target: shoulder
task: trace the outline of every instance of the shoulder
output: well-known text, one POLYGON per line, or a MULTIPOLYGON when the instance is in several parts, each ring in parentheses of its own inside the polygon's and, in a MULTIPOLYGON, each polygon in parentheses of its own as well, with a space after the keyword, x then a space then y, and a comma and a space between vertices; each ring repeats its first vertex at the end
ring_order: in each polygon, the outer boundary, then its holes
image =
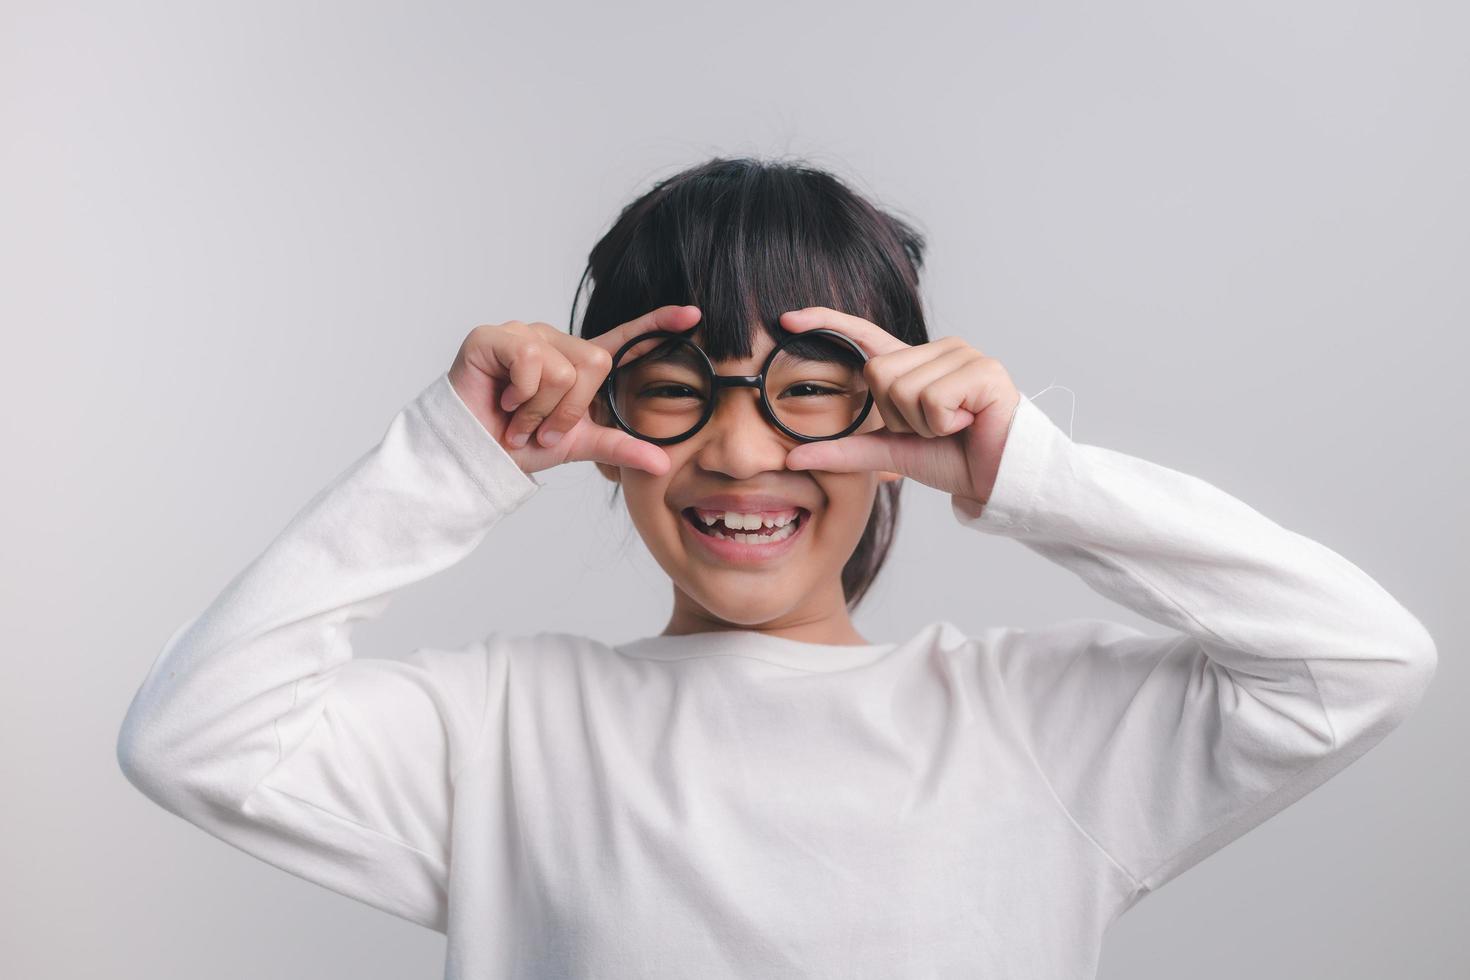
POLYGON ((971 634, 947 622, 942 623, 932 645, 992 670, 1002 681, 1021 681, 1037 677, 1055 680, 1070 672, 1121 660, 1139 660, 1140 656, 1156 658, 1178 644, 1181 635, 1154 636, 1124 623, 1101 617, 1072 617, 1032 627, 996 626, 971 634))
POLYGON ((497 630, 486 634, 478 645, 491 670, 541 674, 602 668, 615 664, 620 658, 611 645, 594 637, 574 632, 554 630, 540 630, 532 632, 516 632, 497 630))
POLYGON ((584 669, 590 666, 604 666, 616 660, 616 652, 595 638, 573 633, 556 631, 518 632, 496 630, 463 644, 424 646, 398 658, 364 661, 376 665, 373 670, 410 673, 432 687, 457 695, 505 687, 513 677, 527 678, 584 669))

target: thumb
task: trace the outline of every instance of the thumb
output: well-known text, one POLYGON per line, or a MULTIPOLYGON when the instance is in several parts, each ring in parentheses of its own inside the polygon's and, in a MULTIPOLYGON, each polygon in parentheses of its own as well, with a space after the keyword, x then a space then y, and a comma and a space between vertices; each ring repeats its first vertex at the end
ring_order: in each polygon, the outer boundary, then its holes
POLYGON ((904 473, 903 460, 912 458, 916 447, 910 444, 923 441, 923 437, 913 434, 897 433, 887 430, 875 430, 838 439, 801 444, 791 449, 786 458, 786 464, 789 469, 815 469, 833 472, 852 472, 874 470, 904 473))
POLYGON ((666 475, 672 463, 661 446, 636 438, 619 429, 600 425, 585 416, 566 433, 567 461, 590 461, 606 463, 614 466, 638 468, 657 476, 666 475))

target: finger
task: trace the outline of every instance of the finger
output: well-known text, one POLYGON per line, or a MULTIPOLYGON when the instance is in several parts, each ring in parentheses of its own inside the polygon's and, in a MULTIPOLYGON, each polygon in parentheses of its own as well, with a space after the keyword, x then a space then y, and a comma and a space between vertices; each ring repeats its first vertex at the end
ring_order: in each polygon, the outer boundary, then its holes
POLYGON ((966 346, 950 350, 912 368, 888 384, 889 398, 917 433, 928 438, 935 438, 943 427, 949 423, 949 409, 959 406, 957 397, 955 405, 937 404, 935 400, 951 390, 947 386, 942 392, 933 387, 942 379, 985 356, 966 346))
POLYGON ((495 356, 509 376, 510 382, 501 393, 500 404, 503 411, 510 412, 534 394, 538 386, 542 364, 542 356, 540 348, 533 338, 507 337, 502 345, 494 350, 495 356))
POLYGON ((509 444, 518 447, 525 445, 530 436, 555 407, 576 381, 577 373, 570 361, 552 345, 540 344, 541 362, 539 383, 534 394, 517 408, 506 429, 506 437, 509 444))
POLYGON ((698 307, 690 305, 665 305, 588 340, 614 354, 625 343, 635 337, 647 332, 658 330, 683 331, 699 322, 702 314, 698 307))
POLYGON ((1005 396, 1007 389, 1013 395, 1017 394, 1006 370, 997 359, 982 354, 950 375, 940 379, 930 386, 929 396, 936 404, 952 408, 954 414, 947 423, 938 428, 948 435, 967 427, 1005 396))
POLYGON ((982 355, 977 359, 935 381, 926 388, 921 399, 931 426, 939 437, 951 435, 966 428, 974 422, 978 415, 992 399, 990 386, 991 376, 985 365, 988 358, 982 355))
POLYGON ((826 307, 816 306, 782 313, 778 321, 785 328, 794 332, 818 328, 834 329, 855 341, 869 357, 876 357, 906 348, 910 346, 877 325, 863 318, 826 307))
POLYGON ((864 369, 864 374, 874 395, 875 403, 888 429, 895 432, 907 433, 916 431, 903 410, 894 403, 892 385, 897 379, 917 366, 931 362, 949 351, 968 347, 960 338, 943 338, 936 341, 903 349, 870 359, 864 369))
POLYGON ((665 475, 670 470, 671 462, 663 447, 637 438, 619 429, 600 425, 592 421, 590 416, 584 416, 568 433, 566 438, 567 460, 586 460, 640 469, 657 476, 665 475))
POLYGON ((884 389, 870 388, 874 401, 874 405, 883 423, 883 428, 891 432, 901 434, 912 434, 914 431, 905 418, 902 412, 892 403, 886 385, 884 389))
POLYGON ((544 327, 548 341, 571 363, 576 372, 576 380, 537 429, 537 437, 542 446, 553 446, 587 413, 589 405, 596 396, 611 367, 613 357, 605 348, 564 333, 548 324, 535 324, 538 329, 544 327))
POLYGON ((813 469, 839 473, 875 470, 905 472, 899 461, 904 458, 911 458, 914 447, 905 443, 918 443, 923 437, 911 434, 898 434, 881 431, 871 431, 837 439, 801 444, 788 451, 786 463, 788 469, 813 469))
POLYGON ((906 345, 897 350, 871 358, 868 362, 868 368, 879 378, 894 378, 920 364, 926 363, 948 352, 959 349, 973 349, 961 338, 951 336, 937 339, 923 344, 911 346, 906 345))

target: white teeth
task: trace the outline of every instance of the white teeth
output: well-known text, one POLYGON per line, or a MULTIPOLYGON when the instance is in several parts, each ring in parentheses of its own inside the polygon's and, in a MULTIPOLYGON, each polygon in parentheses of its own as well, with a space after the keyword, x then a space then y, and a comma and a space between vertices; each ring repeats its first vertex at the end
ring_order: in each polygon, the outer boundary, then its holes
POLYGON ((748 513, 731 511, 708 513, 696 509, 695 513, 706 526, 711 526, 721 522, 725 528, 736 531, 775 527, 784 527, 795 519, 798 512, 794 510, 788 513, 781 514, 752 512, 748 513))
POLYGON ((796 532, 796 524, 792 522, 785 525, 770 534, 728 533, 716 530, 714 536, 747 544, 758 545, 768 545, 789 537, 796 532))
POLYGON ((744 543, 765 545, 780 541, 794 534, 798 526, 799 511, 781 515, 743 514, 735 512, 717 512, 711 515, 697 510, 693 512, 705 526, 712 528, 711 535, 744 543), (757 534, 741 532, 763 527, 777 529, 768 533, 757 534))

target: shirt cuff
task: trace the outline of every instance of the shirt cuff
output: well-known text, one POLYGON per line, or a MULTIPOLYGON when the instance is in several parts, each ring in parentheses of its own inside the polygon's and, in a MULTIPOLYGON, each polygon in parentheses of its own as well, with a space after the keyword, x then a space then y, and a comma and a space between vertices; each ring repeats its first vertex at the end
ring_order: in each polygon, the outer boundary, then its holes
POLYGON ((498 510, 507 511, 516 508, 543 485, 540 480, 522 470, 509 453, 484 427, 461 398, 450 381, 447 370, 417 396, 414 405, 469 476, 498 510))
POLYGON ((992 533, 1003 533, 1030 530, 1027 521, 1034 511, 1039 493, 1050 471, 1063 464, 1073 444, 1070 438, 1029 398, 1023 394, 1012 417, 993 489, 987 502, 983 504, 972 498, 951 494, 952 511, 957 520, 972 528, 992 533))

